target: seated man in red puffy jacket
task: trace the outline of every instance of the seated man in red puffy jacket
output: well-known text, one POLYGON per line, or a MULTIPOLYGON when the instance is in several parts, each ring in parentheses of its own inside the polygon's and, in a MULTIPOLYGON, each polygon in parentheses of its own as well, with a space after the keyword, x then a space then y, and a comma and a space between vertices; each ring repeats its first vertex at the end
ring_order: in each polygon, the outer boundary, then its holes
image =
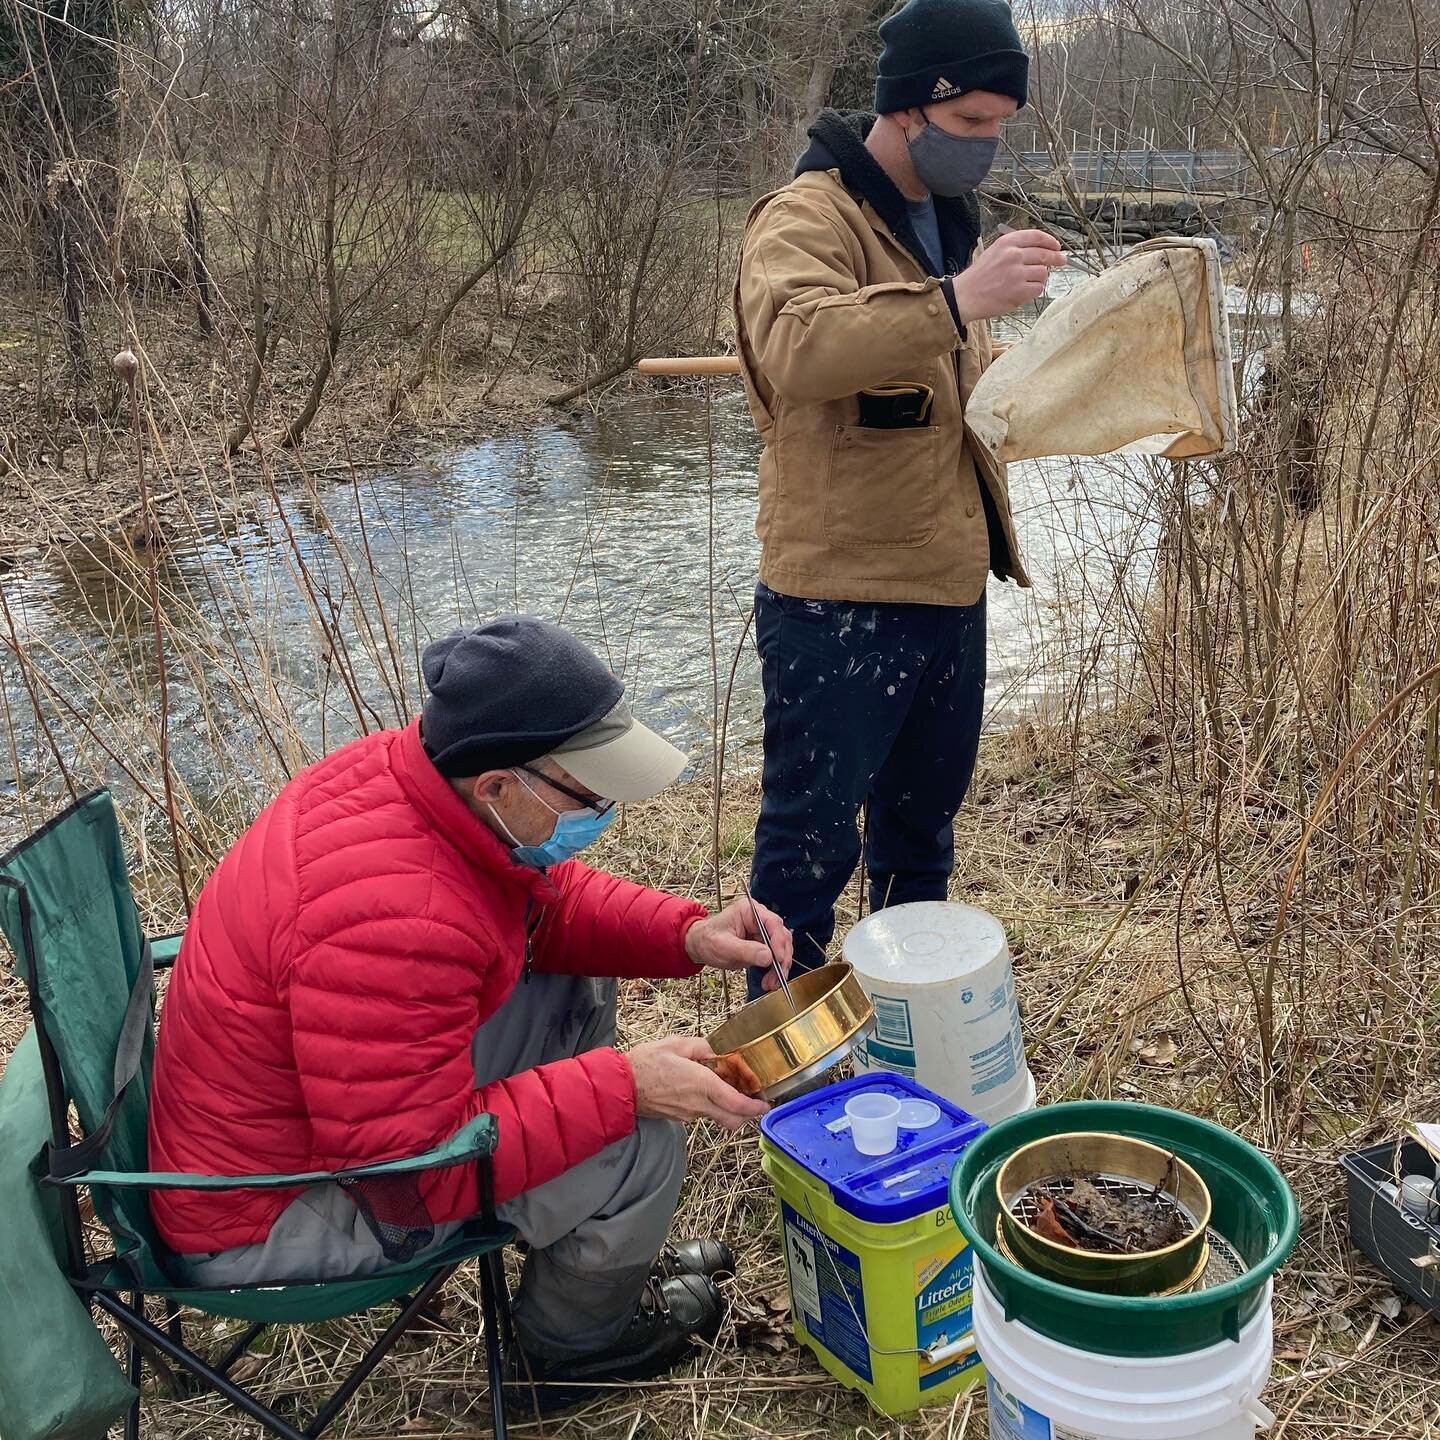
MULTIPOLYGON (((703 906, 616 878, 568 858, 614 818, 614 803, 645 799, 679 776, 684 755, 633 719, 619 682, 585 646, 554 624, 515 615, 441 640, 423 654, 428 696, 418 722, 356 741, 300 773, 236 843, 199 895, 162 1010, 150 1124, 151 1165, 162 1170, 247 1173, 333 1169, 424 1151, 482 1111, 498 1117, 495 1180, 499 1212, 529 1244, 514 1320, 524 1361, 560 1404, 566 1383, 653 1377, 718 1328, 721 1300, 709 1276, 733 1264, 728 1247, 715 1238, 665 1245, 685 1166, 684 1122, 706 1116, 734 1130, 765 1110, 698 1062, 711 1054, 703 1039, 675 1036, 616 1051, 616 976, 687 978, 706 965, 739 971, 769 958, 745 906, 708 916, 703 906)), ((356 1275, 422 1257, 482 1206, 474 1167, 430 1171, 410 1185, 315 1186, 302 1191, 157 1192, 154 1216, 186 1279, 206 1286, 356 1275)), ((760 911, 784 964, 791 939, 778 917, 760 911)))

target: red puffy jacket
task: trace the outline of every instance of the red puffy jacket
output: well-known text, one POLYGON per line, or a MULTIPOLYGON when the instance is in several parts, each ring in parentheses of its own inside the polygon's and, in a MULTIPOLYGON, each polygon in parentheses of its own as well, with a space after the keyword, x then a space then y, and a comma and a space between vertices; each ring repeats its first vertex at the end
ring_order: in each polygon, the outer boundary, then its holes
MULTIPOLYGON (((569 861, 543 873, 519 865, 426 758, 416 724, 362 738, 300 773, 256 820, 217 868, 198 898, 163 1006, 150 1114, 150 1164, 160 1170, 249 1173, 331 1169, 422 1152, 482 1111, 498 1117, 495 1187, 500 1201, 546 1181, 632 1132, 636 1118, 633 1078, 627 1059, 610 1047, 539 1067, 476 1090, 469 1055, 472 1034, 509 996, 523 968, 529 911, 534 970, 602 976, 680 977, 697 973, 684 952, 684 934, 705 909, 569 861)), ((261 1241, 297 1191, 155 1192, 153 1213, 167 1245, 186 1254, 261 1241)), ((480 1209, 475 1167, 461 1166, 425 1174, 420 1190, 436 1221, 463 1218, 480 1209)))

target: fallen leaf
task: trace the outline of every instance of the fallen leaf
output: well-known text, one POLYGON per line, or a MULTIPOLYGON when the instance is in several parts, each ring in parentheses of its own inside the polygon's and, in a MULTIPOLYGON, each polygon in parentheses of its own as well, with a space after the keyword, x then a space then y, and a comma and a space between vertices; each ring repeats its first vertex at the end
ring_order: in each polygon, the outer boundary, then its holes
POLYGON ((238 1384, 242 1384, 258 1375, 264 1363, 266 1357, 254 1354, 246 1354, 239 1358, 228 1373, 228 1378, 238 1384))
POLYGON ((760 1349, 772 1354, 780 1354, 791 1348, 793 1341, 790 1328, 790 1301, 788 1288, 783 1287, 778 1290, 736 1300, 732 1305, 737 1345, 746 1348, 760 1349))
POLYGON ((1057 1244, 1073 1249, 1081 1248, 1077 1242, 1064 1227, 1057 1214, 1053 1200, 1048 1196, 1042 1196, 1035 1216, 1029 1226, 1039 1235, 1057 1244))
POLYGON ((791 1348, 791 1341, 787 1335, 771 1333, 757 1335, 744 1342, 747 1348, 760 1350, 773 1355, 781 1355, 791 1348))
POLYGON ((1139 1053, 1140 1063, 1154 1067, 1165 1067, 1174 1063, 1179 1048, 1171 1035, 1165 1034, 1143 1047, 1139 1053))
POLYGON ((1340 1333, 1353 1329, 1353 1321, 1349 1315, 1342 1311, 1338 1311, 1328 1314, 1325 1318, 1325 1322, 1329 1330, 1333 1333, 1340 1333))
POLYGON ((1394 1321, 1400 1318, 1403 1308, 1403 1303, 1400 1297, 1393 1292, 1376 1298, 1372 1303, 1372 1310, 1389 1320, 1394 1321))

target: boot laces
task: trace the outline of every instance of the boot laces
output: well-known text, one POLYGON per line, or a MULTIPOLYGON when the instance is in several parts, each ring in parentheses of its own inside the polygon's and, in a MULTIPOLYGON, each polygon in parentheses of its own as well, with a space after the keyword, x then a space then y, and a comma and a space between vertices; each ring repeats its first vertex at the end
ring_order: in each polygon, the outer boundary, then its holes
POLYGON ((659 1313, 667 1322, 671 1317, 670 1306, 665 1294, 663 1282, 660 1277, 652 1274, 646 1279, 645 1296, 649 1303, 649 1309, 654 1313, 659 1313))

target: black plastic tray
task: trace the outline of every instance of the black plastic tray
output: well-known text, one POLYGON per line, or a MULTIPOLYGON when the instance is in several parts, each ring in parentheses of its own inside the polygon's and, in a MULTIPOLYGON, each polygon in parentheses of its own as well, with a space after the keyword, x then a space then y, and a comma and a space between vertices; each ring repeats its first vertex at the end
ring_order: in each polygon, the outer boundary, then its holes
POLYGON ((1356 1247, 1369 1257, 1401 1290, 1433 1312, 1440 1315, 1440 1257, 1432 1267, 1422 1268, 1415 1262, 1440 1255, 1440 1227, 1403 1210, 1378 1189, 1382 1183, 1397 1183, 1399 1175, 1410 1173, 1435 1174, 1436 1162, 1416 1140, 1406 1140, 1373 1146, 1343 1157, 1341 1163, 1347 1173, 1350 1236, 1356 1247), (1395 1161, 1398 1147, 1401 1161, 1398 1170, 1395 1161))

